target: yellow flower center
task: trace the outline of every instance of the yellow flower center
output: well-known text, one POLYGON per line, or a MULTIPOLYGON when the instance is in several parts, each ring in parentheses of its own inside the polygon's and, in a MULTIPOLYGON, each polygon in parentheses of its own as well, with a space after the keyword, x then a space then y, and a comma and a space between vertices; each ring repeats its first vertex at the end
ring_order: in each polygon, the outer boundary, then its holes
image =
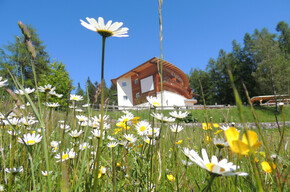
POLYGON ((126 138, 130 141, 132 141, 134 139, 130 138, 126 138))
POLYGON ((154 103, 153 101, 153 106, 160 106, 160 103, 159 103, 155 101, 154 103))
POLYGON ((141 126, 140 128, 140 132, 141 130, 142 132, 146 130, 146 127, 145 126, 141 126))
POLYGON ((69 155, 68 154, 64 154, 63 156, 62 154, 62 158, 63 160, 68 159, 69 155))
POLYGON ((214 166, 215 165, 211 163, 207 163, 206 166, 211 172, 212 170, 214 166))
POLYGON ((113 144, 110 145, 111 148, 116 146, 113 144))
MULTIPOLYGON (((210 171, 212 171, 214 166, 216 165, 212 163, 207 163, 206 166, 210 171)), ((222 168, 221 169, 220 167, 220 172, 222 172, 226 170, 222 168)))
POLYGON ((28 139, 27 144, 31 144, 29 145, 34 144, 35 144, 35 140, 29 140, 28 139))

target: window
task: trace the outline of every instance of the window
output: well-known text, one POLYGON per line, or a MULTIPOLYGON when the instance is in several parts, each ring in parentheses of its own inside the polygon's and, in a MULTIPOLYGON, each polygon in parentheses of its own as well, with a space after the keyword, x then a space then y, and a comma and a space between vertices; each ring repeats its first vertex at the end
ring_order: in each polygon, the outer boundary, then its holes
POLYGON ((153 77, 151 74, 151 76, 141 79, 141 93, 143 93, 154 90, 154 86, 153 77))
POLYGON ((127 83, 126 82, 122 82, 122 87, 128 86, 127 85, 127 83))
POLYGON ((140 93, 138 93, 140 92, 136 93, 136 98, 140 98, 140 93))
POLYGON ((126 100, 128 99, 128 96, 123 96, 123 99, 126 100))
POLYGON ((135 79, 135 84, 138 84, 139 82, 139 80, 137 79, 135 79))

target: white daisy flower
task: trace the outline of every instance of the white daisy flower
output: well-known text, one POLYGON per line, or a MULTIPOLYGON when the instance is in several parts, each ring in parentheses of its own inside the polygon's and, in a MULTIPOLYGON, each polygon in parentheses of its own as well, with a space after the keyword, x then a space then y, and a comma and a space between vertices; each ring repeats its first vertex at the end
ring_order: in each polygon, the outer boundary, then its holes
POLYGON ((147 132, 147 136, 151 138, 151 136, 152 138, 154 134, 154 137, 158 137, 160 133, 160 128, 148 128, 147 132))
POLYGON ((183 119, 187 117, 189 113, 190 112, 185 111, 185 112, 180 111, 176 112, 178 111, 174 111, 169 113, 172 117, 179 119, 183 119))
POLYGON ((66 152, 63 151, 61 155, 60 153, 55 156, 56 159, 59 159, 55 162, 65 161, 69 159, 75 158, 76 154, 73 149, 69 150, 68 148, 66 152))
MULTIPOLYGON (((100 138, 101 134, 101 130, 97 129, 92 129, 94 130, 90 132, 95 136, 95 137, 100 138)), ((103 134, 104 136, 104 131, 103 134)))
POLYGON ((69 134, 70 136, 74 138, 78 138, 83 132, 82 130, 79 131, 75 130, 73 132, 72 130, 69 134))
POLYGON ((145 143, 152 145, 155 145, 156 144, 156 140, 155 139, 151 139, 148 137, 146 137, 143 139, 145 143))
POLYGON ((65 130, 65 132, 69 131, 70 130, 70 126, 68 125, 60 124, 59 127, 64 130, 65 130))
POLYGON ((14 118, 19 116, 13 112, 11 112, 8 116, 7 118, 9 119, 14 118))
POLYGON ((152 112, 151 116, 161 121, 168 122, 174 122, 175 120, 175 118, 169 117, 164 116, 161 112, 161 115, 160 113, 156 113, 152 112))
POLYGON ((7 173, 11 173, 16 174, 23 171, 23 167, 21 166, 17 168, 11 168, 13 169, 9 168, 5 168, 5 172, 7 173))
POLYGON ((137 131, 138 135, 142 136, 147 134, 148 129, 152 128, 151 127, 150 123, 146 121, 141 121, 137 123, 135 127, 137 131))
POLYGON ((41 86, 38 87, 39 91, 42 92, 48 92, 56 90, 54 89, 56 88, 51 86, 53 85, 48 84, 47 85, 41 86))
POLYGON ((220 126, 219 128, 225 131, 231 127, 228 126, 220 126))
POLYGON ((134 117, 134 115, 132 114, 128 114, 121 116, 118 120, 118 122, 127 122, 133 119, 134 117))
POLYGON ((85 142, 81 144, 80 143, 79 148, 80 150, 84 150, 90 147, 89 143, 85 142))
POLYGON ((92 105, 90 104, 85 104, 81 106, 85 108, 86 108, 92 105))
POLYGON ((113 138, 115 137, 109 136, 106 138, 111 141, 115 141, 117 139, 113 138))
POLYGON ((116 22, 112 24, 112 22, 110 19, 106 25, 104 23, 104 19, 101 17, 98 18, 98 20, 97 22, 94 18, 90 18, 86 17, 87 23, 85 21, 81 20, 81 25, 88 29, 98 33, 102 36, 105 37, 115 36, 116 37, 128 37, 127 33, 129 29, 124 27, 120 27, 124 24, 121 22, 116 22))
POLYGON ((32 88, 25 88, 23 92, 21 89, 13 91, 16 92, 14 93, 21 95, 25 95, 24 91, 28 94, 30 94, 34 92, 36 90, 34 88, 30 89, 32 88))
MULTIPOLYGON (((91 118, 92 121, 101 122, 101 114, 98 115, 100 116, 96 116, 92 117, 91 118)), ((109 119, 109 115, 104 115, 103 118, 104 122, 105 121, 109 119)))
POLYGON ((184 155, 189 158, 190 154, 190 149, 185 147, 184 146, 183 151, 184 155))
POLYGON ((13 136, 19 135, 21 132, 18 132, 14 130, 8 130, 7 133, 13 136))
POLYGON ((7 86, 7 81, 9 80, 6 80, 2 81, 2 77, 0 77, 0 87, 7 86))
POLYGON ((79 108, 76 108, 75 111, 78 112, 83 112, 83 110, 79 108))
POLYGON ((45 171, 41 171, 41 172, 43 176, 47 176, 53 172, 54 171, 48 171, 50 172, 45 171))
POLYGON ((221 139, 213 138, 213 143, 220 149, 226 147, 228 147, 229 146, 228 142, 223 139, 221 139))
POLYGON ((55 108, 60 106, 60 104, 56 102, 57 103, 50 103, 46 102, 48 103, 44 103, 44 105, 51 108, 55 108))
POLYGON ((5 119, 4 115, 0 112, 0 120, 1 120, 5 119))
POLYGON ((51 141, 50 144, 51 147, 58 147, 61 142, 62 141, 51 141))
POLYGON ((161 106, 161 101, 155 97, 151 96, 147 96, 146 98, 147 100, 150 104, 151 105, 155 107, 157 107, 161 106))
POLYGON ((104 123, 103 126, 104 130, 110 129, 111 127, 111 125, 107 123, 104 123))
POLYGON ((81 122, 89 120, 87 119, 89 118, 83 115, 76 115, 76 118, 81 122))
POLYGON ((133 143, 138 139, 132 134, 125 134, 124 136, 129 142, 133 143))
POLYGON ((78 124, 82 127, 84 127, 88 126, 88 122, 86 121, 80 122, 79 120, 78 124))
POLYGON ((219 159, 215 156, 212 156, 211 161, 209 159, 207 153, 205 149, 202 149, 202 159, 195 150, 190 150, 188 155, 189 159, 195 163, 202 168, 210 172, 211 173, 221 176, 232 176, 236 175, 241 176, 247 176, 248 174, 244 172, 234 172, 240 167, 232 164, 234 163, 228 161, 227 159, 224 159, 220 161, 217 160, 219 159))
POLYGON ((19 136, 18 141, 18 142, 24 144, 24 142, 28 145, 33 145, 40 142, 42 140, 42 136, 40 134, 36 135, 35 134, 34 132, 33 134, 27 133, 29 134, 25 134, 24 133, 23 138, 22 140, 19 136))
POLYGON ((38 123, 38 121, 33 119, 31 119, 27 117, 22 117, 24 118, 21 118, 19 122, 23 124, 25 126, 30 126, 36 124, 34 123, 38 123))
POLYGON ((178 132, 182 131, 183 129, 183 127, 179 125, 175 124, 174 124, 170 126, 171 131, 175 133, 178 132))
POLYGON ((89 120, 88 125, 93 128, 99 128, 100 124, 100 122, 96 121, 89 120))
POLYGON ((64 95, 62 94, 58 94, 54 91, 56 90, 53 90, 49 92, 49 94, 57 97, 60 98, 64 95))
POLYGON ((79 101, 83 100, 83 96, 72 94, 70 94, 70 100, 75 101, 79 101))
POLYGON ((58 147, 61 142, 62 141, 51 141, 50 145, 52 148, 52 152, 55 152, 53 153, 57 152, 59 147, 58 147))
POLYGON ((8 119, 3 121, 5 125, 9 125, 12 124, 14 126, 19 126, 21 121, 20 122, 20 118, 14 117, 12 118, 8 118, 8 119))
POLYGON ((107 144, 107 147, 112 148, 116 147, 118 144, 117 142, 111 142, 107 144))

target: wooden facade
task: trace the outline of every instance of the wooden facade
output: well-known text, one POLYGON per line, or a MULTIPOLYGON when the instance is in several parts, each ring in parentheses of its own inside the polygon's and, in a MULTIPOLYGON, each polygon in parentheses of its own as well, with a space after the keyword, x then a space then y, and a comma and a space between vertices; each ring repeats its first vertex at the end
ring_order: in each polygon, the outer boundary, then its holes
MULTIPOLYGON (((146 62, 133 69, 117 78, 111 80, 114 85, 117 86, 117 80, 124 78, 131 78, 133 105, 136 105, 147 102, 146 97, 149 96, 156 96, 159 91, 160 93, 161 87, 160 77, 158 73, 158 66, 161 62, 159 58, 154 57, 146 62), (154 77, 153 78, 154 89, 147 92, 142 93, 141 80, 150 76, 154 77)), ((189 87, 189 81, 186 75, 178 68, 172 64, 168 62, 163 60, 163 90, 169 91, 177 94, 181 95, 187 99, 192 99, 193 95, 192 91, 189 87)))

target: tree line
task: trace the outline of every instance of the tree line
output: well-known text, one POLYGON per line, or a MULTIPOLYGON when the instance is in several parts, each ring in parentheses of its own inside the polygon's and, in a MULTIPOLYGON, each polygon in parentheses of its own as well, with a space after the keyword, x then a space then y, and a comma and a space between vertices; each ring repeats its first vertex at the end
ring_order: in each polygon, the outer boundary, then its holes
POLYGON ((256 29, 253 34, 246 33, 244 37, 242 46, 234 40, 232 43, 232 52, 226 53, 222 48, 220 51, 217 59, 210 58, 205 71, 197 68, 191 70, 188 76, 189 77, 190 85, 194 92, 199 103, 203 103, 203 99, 201 89, 202 85, 205 99, 207 104, 234 104, 235 101, 227 69, 227 65, 232 72, 234 79, 234 81, 243 102, 247 101, 246 95, 242 83, 246 85, 250 97, 264 95, 278 95, 289 94, 290 80, 290 29, 287 23, 282 21, 277 24, 276 28, 277 34, 270 33, 265 27, 261 30, 256 29))
MULTIPOLYGON (((61 61, 51 60, 49 53, 45 49, 46 47, 39 37, 36 30, 29 24, 27 28, 30 34, 32 43, 35 48, 37 56, 35 60, 32 59, 30 54, 24 41, 24 35, 22 34, 14 37, 14 41, 2 46, 0 49, 0 76, 9 81, 8 87, 13 90, 17 89, 10 74, 10 73, 25 87, 31 88, 35 86, 34 78, 32 68, 32 62, 34 62, 36 73, 36 79, 39 87, 49 84, 56 87, 55 91, 64 96, 61 98, 50 98, 50 102, 58 102, 62 107, 66 107, 68 105, 67 100, 69 97, 70 93, 74 93, 75 88, 73 85, 73 81, 70 77, 68 72, 65 67, 65 64, 61 61)), ((76 93, 82 95, 85 99, 84 103, 87 102, 87 94, 91 103, 96 102, 97 105, 100 99, 95 99, 98 83, 92 83, 89 76, 86 82, 87 88, 85 91, 81 88, 79 82, 76 93)), ((116 94, 116 89, 112 84, 111 88, 105 87, 105 97, 110 98, 109 104, 118 104, 112 95, 116 94)), ((1 91, 1 96, 5 96, 5 92, 1 91)), ((43 95, 42 100, 44 103, 45 99, 45 95, 43 95)))

